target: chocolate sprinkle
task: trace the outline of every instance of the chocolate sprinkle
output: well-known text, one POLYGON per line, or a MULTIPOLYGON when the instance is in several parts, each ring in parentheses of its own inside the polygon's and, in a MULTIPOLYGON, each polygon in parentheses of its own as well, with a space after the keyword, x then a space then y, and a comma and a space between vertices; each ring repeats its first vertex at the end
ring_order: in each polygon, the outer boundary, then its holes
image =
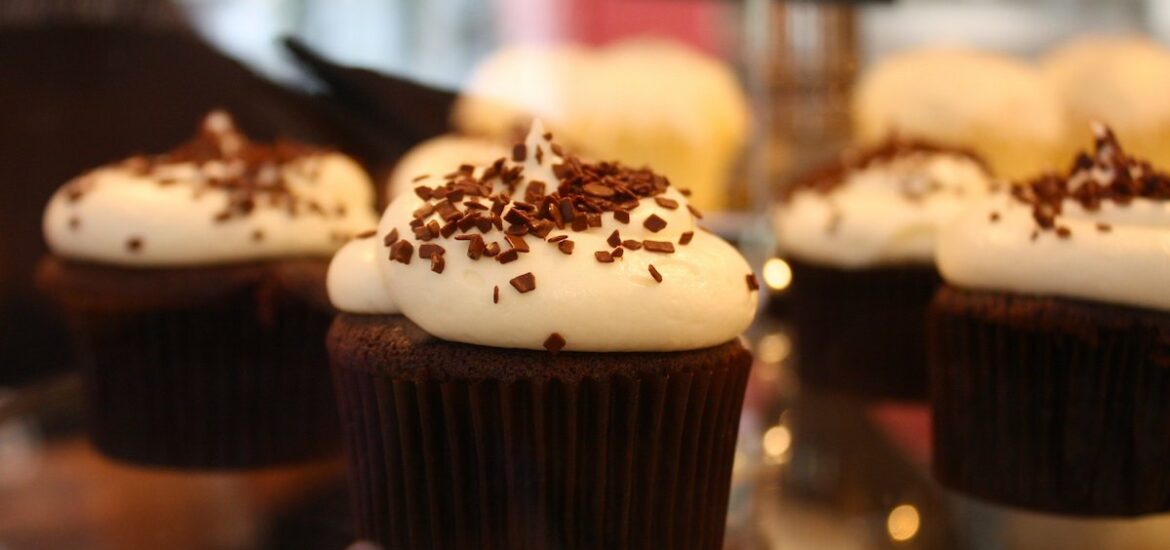
POLYGON ((663 197, 655 197, 654 199, 657 204, 662 207, 668 209, 673 210, 678 208, 678 202, 672 199, 667 198, 663 197))
POLYGON ((404 264, 410 264, 413 254, 413 246, 408 240, 399 240, 391 246, 389 257, 390 260, 400 262, 404 264))
POLYGON ((560 335, 554 332, 546 339, 543 345, 548 351, 554 354, 560 352, 567 344, 566 340, 560 335))
POLYGON ((143 246, 143 240, 138 237, 132 237, 126 240, 126 247, 129 251, 133 252, 137 252, 141 250, 143 246))
POLYGON ((991 222, 998 222, 1001 218, 999 212, 994 211, 990 213, 989 218, 991 222))
POLYGON ((386 236, 383 240, 384 246, 389 247, 399 240, 398 232, 396 228, 393 228, 386 236))
POLYGON ((573 252, 575 245, 574 241, 568 240, 563 240, 558 243, 558 249, 563 253, 570 256, 573 252))
POLYGON ((1069 238, 1071 235, 1071 230, 1064 226, 1058 226, 1056 229, 1056 233, 1060 238, 1065 239, 1069 238))
POLYGON ((498 305, 499 299, 499 286, 494 286, 493 289, 493 303, 497 303, 498 305))
POLYGON ((512 248, 518 252, 529 252, 530 250, 528 245, 522 236, 510 235, 505 235, 505 239, 512 248))
POLYGON ((644 240, 643 245, 646 250, 650 252, 667 253, 672 253, 675 251, 673 243, 665 241, 644 240))
POLYGON ((618 230, 614 230, 607 239, 607 243, 612 247, 617 247, 621 245, 622 241, 618 230))
POLYGON ((506 264, 516 260, 519 257, 516 249, 509 249, 505 251, 499 252, 496 258, 497 261, 502 264, 506 264))
POLYGON ((620 258, 624 256, 624 250, 626 249, 619 247, 610 252, 610 255, 614 258, 620 258))
POLYGON ((642 248, 641 242, 634 240, 626 240, 622 242, 622 246, 628 249, 633 250, 638 250, 642 248))
POLYGON ((1096 227, 1098 231, 1108 233, 1106 232, 1111 232, 1112 228, 1111 224, 1103 223, 1097 223, 1096 227))
MULTIPOLYGON (((263 240, 265 236, 263 230, 259 229, 255 229, 252 233, 251 237, 253 241, 258 242, 263 240)), ((371 230, 358 235, 354 238, 367 238, 374 235, 376 232, 371 230)))
POLYGON ((432 188, 425 186, 419 186, 414 189, 415 193, 423 200, 430 200, 432 196, 432 188))
POLYGON ((749 291, 756 291, 760 289, 757 279, 753 273, 746 274, 746 281, 749 291))
POLYGON ((527 272, 510 280, 510 284, 518 291, 521 293, 526 293, 536 289, 536 282, 535 277, 531 272, 527 272))
POLYGON ((412 178, 411 182, 415 183, 421 181, 430 177, 429 174, 422 174, 412 178))
POLYGON ((611 253, 607 251, 595 251, 595 258, 598 262, 605 263, 613 263, 614 259, 611 253))
POLYGON ((643 226, 652 232, 659 232, 667 226, 667 222, 655 214, 653 214, 644 220, 643 226))
POLYGON ((622 210, 614 210, 614 216, 615 220, 619 222, 624 224, 628 224, 630 220, 630 216, 628 211, 622 210))
POLYGON ((648 267, 649 272, 651 276, 656 282, 661 283, 663 279, 662 276, 654 266, 651 263, 648 267))
POLYGON ((445 261, 442 254, 435 254, 430 257, 431 263, 431 269, 433 272, 441 274, 445 267, 445 261))
POLYGON ((527 150, 524 144, 520 143, 515 145, 512 152, 512 160, 516 162, 522 162, 526 160, 527 154, 527 150))
POLYGON ((419 246, 418 250, 420 259, 429 259, 436 255, 441 255, 445 253, 445 249, 437 244, 427 243, 419 246))
POLYGON ((679 245, 687 245, 692 241, 694 234, 691 230, 680 234, 679 245))
POLYGON ((697 219, 702 219, 703 217, 702 213, 696 208, 693 205, 687 204, 687 208, 690 213, 697 219))

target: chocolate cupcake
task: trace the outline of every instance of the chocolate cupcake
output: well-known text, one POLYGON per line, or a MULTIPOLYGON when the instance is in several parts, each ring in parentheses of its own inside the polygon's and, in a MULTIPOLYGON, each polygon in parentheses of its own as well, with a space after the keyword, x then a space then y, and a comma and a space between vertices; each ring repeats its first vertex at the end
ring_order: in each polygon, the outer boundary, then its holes
POLYGON ((937 262, 946 283, 935 298, 931 315, 931 396, 934 409, 934 470, 941 483, 960 491, 1008 505, 1068 514, 1125 516, 1170 511, 1170 474, 1165 467, 1170 455, 1170 273, 1170 176, 1126 155, 1107 128, 1097 125, 1095 155, 1080 153, 1067 174, 1042 176, 975 205, 939 236, 937 262))
POLYGON ((328 256, 356 232, 374 228, 373 191, 367 176, 355 162, 339 154, 293 143, 253 144, 235 129, 227 113, 212 112, 191 141, 164 155, 136 157, 91 171, 68 183, 51 198, 44 216, 44 232, 52 253, 40 263, 38 284, 60 303, 74 331, 87 381, 92 441, 108 456, 145 465, 199 468, 240 468, 307 459, 339 450, 339 440, 323 338, 333 314, 324 290, 328 256))
POLYGON ((939 226, 951 220, 969 200, 987 194, 993 185, 986 167, 971 153, 924 142, 891 138, 880 146, 851 153, 799 182, 783 197, 773 216, 780 252, 793 270, 789 292, 797 342, 797 371, 802 381, 814 387, 866 397, 921 399, 926 397, 924 322, 926 309, 939 281, 933 262, 934 239, 939 226))
POLYGON ((419 178, 414 194, 397 198, 386 210, 376 235, 348 243, 330 264, 329 293, 341 311, 331 330, 329 345, 348 453, 358 535, 392 548, 422 547, 553 548, 610 545, 621 547, 720 548, 737 428, 751 358, 737 338, 754 317, 759 294, 748 264, 733 247, 697 226, 685 194, 652 172, 611 163, 587 163, 562 151, 536 123, 525 142, 488 167, 459 166, 445 174, 419 178))

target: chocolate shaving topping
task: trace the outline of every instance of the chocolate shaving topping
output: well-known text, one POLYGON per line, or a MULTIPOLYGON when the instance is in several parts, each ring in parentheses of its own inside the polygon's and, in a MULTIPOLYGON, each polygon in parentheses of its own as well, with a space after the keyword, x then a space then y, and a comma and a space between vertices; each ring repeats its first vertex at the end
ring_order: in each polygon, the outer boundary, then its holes
POLYGON ((493 289, 493 303, 498 303, 499 301, 499 286, 494 286, 493 289))
POLYGON ((430 257, 431 265, 431 269, 433 272, 441 274, 445 267, 445 262, 444 258, 442 254, 435 254, 430 257))
POLYGON ((641 242, 634 240, 626 240, 622 242, 622 246, 628 249, 633 250, 638 250, 643 247, 641 242))
POLYGON ((1106 233, 1112 231, 1112 225, 1105 223, 1097 223, 1096 227, 1098 231, 1106 233))
POLYGON ((421 174, 411 179, 412 183, 416 183, 420 181, 424 180, 430 177, 429 174, 421 174))
POLYGON ((399 240, 392 245, 390 249, 389 259, 393 261, 397 261, 404 264, 410 264, 412 258, 414 246, 409 241, 405 240, 399 240))
POLYGON ((661 283, 663 279, 662 276, 652 264, 648 264, 648 269, 651 276, 656 282, 661 283))
POLYGON ((514 250, 522 253, 530 251, 529 247, 523 237, 509 234, 505 236, 505 239, 511 247, 514 250))
MULTIPOLYGON (((263 240, 265 236, 263 230, 259 229, 254 229, 251 235, 252 241, 259 242, 263 240)), ((367 238, 374 235, 376 232, 371 230, 358 235, 354 238, 367 238)))
POLYGON ((527 150, 524 144, 520 143, 515 145, 512 152, 512 160, 516 162, 522 162, 526 160, 527 154, 527 150))
POLYGON ((644 240, 643 243, 644 249, 651 252, 666 253, 674 253, 674 248, 673 243, 665 241, 644 240))
POLYGON ((514 278, 509 281, 514 288, 521 293, 526 293, 536 289, 536 283, 535 276, 530 272, 529 272, 514 278))
POLYGON ((1147 199, 1157 201, 1170 201, 1170 175, 1157 170, 1147 162, 1130 157, 1121 147, 1112 131, 1104 125, 1093 124, 1095 147, 1093 156, 1083 151, 1076 156, 1067 174, 1063 176, 1053 173, 1044 174, 1011 189, 1012 196, 1017 200, 1031 206, 1033 217, 1040 231, 1054 231, 1060 238, 1067 238, 1072 234, 1068 228, 1057 223, 1066 201, 1076 202, 1086 211, 1097 211, 1105 201, 1125 206, 1137 199, 1147 199))
POLYGON ((568 238, 568 235, 563 234, 547 239, 547 242, 552 243, 556 243, 560 241, 564 240, 568 238))
POLYGON ((436 255, 441 255, 445 253, 445 249, 437 244, 427 243, 419 246, 418 250, 420 259, 429 259, 436 255))
POLYGON ((486 247, 483 254, 488 257, 497 257, 500 253, 500 248, 499 244, 495 242, 490 242, 486 247))
POLYGON ((515 249, 509 249, 498 253, 496 259, 499 263, 504 264, 509 263, 518 259, 518 251, 515 249))
POLYGON ((126 240, 126 247, 128 251, 133 252, 137 252, 141 250, 143 246, 143 239, 139 237, 132 237, 126 240))
POLYGON ((677 209, 679 205, 677 201, 664 197, 655 197, 654 199, 657 204, 662 207, 668 209, 672 210, 677 209))
POLYGON ((548 351, 554 354, 559 352, 564 348, 567 343, 565 339, 559 334, 554 332, 546 339, 543 345, 548 351))
POLYGON ((595 258, 598 262, 603 263, 613 263, 614 259, 611 253, 607 251, 595 251, 595 258))
POLYGON ((470 240, 467 253, 468 257, 473 260, 477 260, 485 253, 486 247, 484 239, 479 235, 470 235, 470 240))
POLYGON ((569 240, 563 240, 558 243, 558 249, 563 253, 570 256, 573 252, 575 245, 573 241, 569 240))
POLYGON ((612 247, 617 247, 621 245, 622 241, 618 230, 614 230, 607 239, 607 243, 612 247))
POLYGON ((759 290, 759 285, 757 279, 753 273, 746 274, 746 281, 749 291, 755 291, 759 290))
POLYGON ((628 211, 622 210, 615 210, 614 213, 615 220, 619 222, 624 224, 628 224, 630 220, 630 216, 628 211))
POLYGON ((693 205, 687 204, 687 208, 690 213, 697 219, 702 219, 703 217, 702 213, 696 208, 693 205))
POLYGON ((399 238, 397 228, 393 228, 383 239, 384 246, 391 247, 399 238))
POLYGON ((679 245, 687 245, 692 241, 694 234, 691 230, 680 234, 679 245))
POLYGON ((659 232, 667 226, 667 222, 655 214, 653 214, 644 220, 643 226, 652 232, 659 232))
MULTIPOLYGON (((375 229, 370 229, 356 234, 353 239, 364 239, 375 236, 377 232, 375 229)), ((255 230, 254 235, 258 233, 262 234, 261 230, 255 230)))
POLYGON ((624 250, 626 249, 619 247, 610 252, 611 257, 615 258, 620 258, 624 256, 624 250))
POLYGON ((1001 218, 1001 217, 1000 213, 996 211, 992 211, 989 215, 989 220, 994 223, 994 222, 998 222, 1001 218))

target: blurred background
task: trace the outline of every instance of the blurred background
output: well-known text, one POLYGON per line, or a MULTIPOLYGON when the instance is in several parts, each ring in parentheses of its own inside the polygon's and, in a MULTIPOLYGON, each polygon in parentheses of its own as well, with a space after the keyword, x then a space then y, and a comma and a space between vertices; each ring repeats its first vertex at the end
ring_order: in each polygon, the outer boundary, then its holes
POLYGON ((801 389, 790 367, 795 358, 783 297, 792 275, 775 251, 766 213, 785 185, 855 141, 851 93, 864 72, 888 57, 927 46, 965 46, 1033 62, 1064 41, 1095 34, 1136 34, 1170 42, 1170 0, 921 0, 832 2, 751 0, 78 0, 0 0, 0 168, 6 176, 0 188, 0 548, 345 548, 352 540, 339 461, 246 474, 179 474, 122 467, 93 454, 80 434, 80 399, 65 331, 32 282, 36 262, 45 252, 40 229, 41 210, 54 189, 88 168, 141 152, 163 152, 190 134, 205 111, 227 107, 246 132, 259 138, 286 136, 336 147, 360 159, 378 183, 383 201, 393 195, 398 162, 425 163, 470 155, 493 156, 525 116, 542 116, 565 140, 587 154, 652 164, 693 190, 713 229, 736 241, 755 264, 774 300, 748 337, 758 358, 741 432, 727 543, 729 548, 1160 548, 1170 539, 1170 519, 1083 520, 1014 511, 946 493, 929 476, 929 415, 919 403, 862 403, 801 389))

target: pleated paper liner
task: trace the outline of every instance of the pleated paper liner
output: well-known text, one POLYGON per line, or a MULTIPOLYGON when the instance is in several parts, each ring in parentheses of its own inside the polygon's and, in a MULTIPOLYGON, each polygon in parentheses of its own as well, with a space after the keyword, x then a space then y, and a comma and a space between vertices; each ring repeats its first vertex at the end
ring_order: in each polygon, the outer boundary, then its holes
POLYGON ((789 260, 793 275, 791 290, 792 309, 796 332, 797 372, 802 382, 819 389, 865 398, 925 400, 927 393, 925 338, 925 319, 927 308, 940 281, 934 266, 901 265, 848 270, 814 265, 797 260, 789 260))
POLYGON ((113 458, 142 465, 216 469, 249 468, 310 459, 341 451, 324 338, 332 315, 286 296, 258 295, 251 289, 198 306, 144 311, 104 309, 68 311, 79 338, 87 383, 91 440, 101 452, 113 458))
POLYGON ((940 481, 951 488, 995 502, 1042 511, 1080 515, 1129 516, 1170 511, 1170 341, 1170 314, 1068 300, 1035 298, 942 288, 932 313, 932 402, 934 410, 934 470, 940 481))
POLYGON ((373 540, 388 548, 570 549, 575 548, 721 548, 734 450, 750 359, 745 352, 725 365, 671 374, 617 375, 576 380, 537 379, 458 381, 407 379, 333 364, 349 459, 352 492, 359 538, 373 540))

